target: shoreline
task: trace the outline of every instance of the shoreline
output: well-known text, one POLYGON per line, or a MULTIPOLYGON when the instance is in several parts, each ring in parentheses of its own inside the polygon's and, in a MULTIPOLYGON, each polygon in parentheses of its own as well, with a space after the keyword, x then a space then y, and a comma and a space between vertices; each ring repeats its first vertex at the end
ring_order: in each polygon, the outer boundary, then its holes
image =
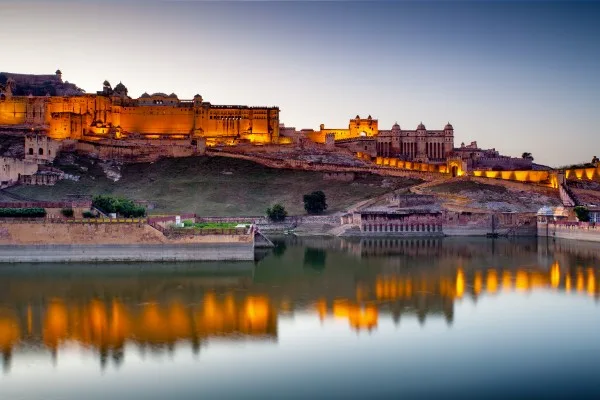
POLYGON ((206 261, 254 261, 254 247, 252 243, 201 243, 199 244, 127 244, 123 245, 113 244, 81 245, 50 244, 38 245, 0 245, 0 263, 65 263, 88 262, 173 262, 206 261))

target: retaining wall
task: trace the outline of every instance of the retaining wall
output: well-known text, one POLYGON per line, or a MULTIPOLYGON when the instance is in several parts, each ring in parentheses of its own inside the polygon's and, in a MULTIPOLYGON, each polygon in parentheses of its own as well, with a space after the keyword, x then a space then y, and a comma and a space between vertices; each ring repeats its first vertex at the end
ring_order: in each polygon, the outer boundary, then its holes
POLYGON ((544 237, 545 236, 566 239, 600 242, 600 225, 596 224, 582 223, 553 223, 547 224, 540 221, 537 226, 537 230, 538 236, 544 237))
POLYGON ((0 262, 9 262, 28 261, 32 262, 105 261, 164 261, 187 260, 251 260, 254 256, 254 233, 236 234, 178 235, 167 237, 158 230, 145 223, 54 223, 42 220, 37 222, 6 221, 0 227, 0 262))
POLYGON ((249 261, 254 259, 254 246, 250 243, 200 243, 202 244, 154 245, 30 245, 24 246, 0 245, 0 263, 37 262, 112 262, 135 261, 163 262, 184 261, 208 261, 241 260, 249 261))

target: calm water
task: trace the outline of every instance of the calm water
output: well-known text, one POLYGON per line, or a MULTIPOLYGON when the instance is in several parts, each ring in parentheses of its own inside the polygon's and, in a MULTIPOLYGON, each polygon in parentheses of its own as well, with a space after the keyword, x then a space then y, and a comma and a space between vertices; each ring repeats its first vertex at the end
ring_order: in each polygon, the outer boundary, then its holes
POLYGON ((0 399, 297 399, 446 398, 600 398, 600 244, 527 240, 458 239, 341 241, 324 239, 281 239, 276 249, 258 255, 256 263, 85 265, 25 265, 0 267, 0 347, 3 366, 0 375, 0 399))

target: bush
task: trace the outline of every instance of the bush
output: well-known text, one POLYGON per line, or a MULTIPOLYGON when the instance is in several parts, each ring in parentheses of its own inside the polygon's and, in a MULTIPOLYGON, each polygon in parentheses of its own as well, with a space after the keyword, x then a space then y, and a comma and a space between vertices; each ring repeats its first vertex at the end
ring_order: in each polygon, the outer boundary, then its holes
POLYGON ((582 222, 589 222, 590 218, 589 214, 589 210, 585 207, 581 206, 578 206, 574 208, 574 213, 575 211, 578 220, 582 222))
POLYGON ((136 217, 143 217, 146 215, 146 211, 144 207, 136 205, 134 202, 128 199, 114 197, 106 195, 98 195, 93 198, 92 205, 106 214, 115 213, 122 215, 126 218, 136 217))
POLYGON ((184 227, 193 227, 195 223, 193 220, 184 220, 183 223, 184 227))
POLYGON ((62 215, 68 218, 72 218, 74 215, 74 210, 71 208, 63 208, 61 211, 62 215))
POLYGON ((85 218, 96 218, 97 216, 96 214, 91 211, 85 211, 82 213, 82 217, 85 218))
POLYGON ((269 219, 274 222, 279 222, 284 221, 288 214, 284 207, 280 204, 276 204, 266 210, 266 214, 269 219))
POLYGON ((326 199, 325 195, 323 191, 316 191, 309 194, 303 195, 304 206, 305 210, 310 214, 319 214, 323 212, 323 211, 327 209, 326 199))
POLYGON ((21 218, 44 217, 46 216, 46 211, 42 208, 0 208, 0 218, 12 217, 21 218))

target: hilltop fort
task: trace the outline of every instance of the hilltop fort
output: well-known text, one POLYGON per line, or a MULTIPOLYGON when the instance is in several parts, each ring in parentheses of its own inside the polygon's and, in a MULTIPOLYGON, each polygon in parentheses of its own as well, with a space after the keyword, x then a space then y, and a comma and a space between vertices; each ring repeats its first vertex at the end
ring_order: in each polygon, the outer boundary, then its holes
POLYGON ((329 128, 321 124, 318 130, 287 127, 281 122, 279 108, 275 106, 213 105, 199 94, 188 100, 180 99, 175 93, 144 93, 137 98, 131 97, 126 86, 121 82, 114 87, 107 81, 103 82, 102 89, 93 94, 63 80, 61 70, 52 75, 35 75, 0 73, 0 133, 24 138, 23 157, 0 157, 0 185, 7 186, 17 182, 33 184, 52 184, 57 178, 54 171, 46 166, 42 175, 38 166, 50 163, 58 153, 69 149, 86 154, 92 154, 101 159, 125 162, 151 162, 163 157, 183 157, 206 154, 248 159, 270 167, 315 170, 330 173, 332 179, 352 179, 355 173, 366 172, 390 176, 403 176, 433 179, 439 174, 457 177, 465 175, 533 183, 559 188, 569 176, 600 181, 598 163, 578 170, 553 171, 549 168, 536 165, 528 152, 521 157, 502 156, 494 149, 481 149, 473 142, 455 147, 453 125, 448 122, 442 129, 430 130, 422 122, 414 129, 404 129, 397 123, 389 129, 380 129, 377 118, 357 116, 349 120, 346 128, 329 128))

